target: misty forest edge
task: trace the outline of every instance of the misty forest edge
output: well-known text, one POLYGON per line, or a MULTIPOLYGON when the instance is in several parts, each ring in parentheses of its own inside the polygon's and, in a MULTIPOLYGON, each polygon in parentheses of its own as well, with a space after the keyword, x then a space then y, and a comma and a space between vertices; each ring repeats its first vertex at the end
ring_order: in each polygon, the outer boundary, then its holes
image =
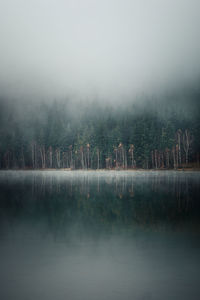
POLYGON ((130 169, 158 169, 199 168, 200 152, 200 126, 198 110, 199 105, 194 104, 184 106, 182 102, 168 103, 164 101, 160 104, 153 102, 149 105, 128 104, 123 107, 101 106, 97 104, 89 105, 74 104, 69 101, 61 102, 55 101, 51 103, 34 103, 27 105, 22 101, 4 101, 0 100, 0 169, 98 169, 113 169, 117 170, 130 169))

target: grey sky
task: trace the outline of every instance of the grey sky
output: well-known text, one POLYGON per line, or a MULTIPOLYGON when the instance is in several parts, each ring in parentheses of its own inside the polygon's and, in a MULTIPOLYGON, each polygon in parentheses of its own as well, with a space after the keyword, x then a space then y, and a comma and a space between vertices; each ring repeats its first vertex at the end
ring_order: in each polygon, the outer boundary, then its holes
POLYGON ((83 97, 117 97, 134 95, 138 93, 161 90, 178 85, 193 82, 199 74, 200 60, 200 40, 199 36, 200 20, 200 0, 194 0, 42 0, 0 0, 0 81, 1 93, 6 93, 10 96, 24 97, 31 98, 37 96, 53 98, 66 96, 71 94, 83 97))

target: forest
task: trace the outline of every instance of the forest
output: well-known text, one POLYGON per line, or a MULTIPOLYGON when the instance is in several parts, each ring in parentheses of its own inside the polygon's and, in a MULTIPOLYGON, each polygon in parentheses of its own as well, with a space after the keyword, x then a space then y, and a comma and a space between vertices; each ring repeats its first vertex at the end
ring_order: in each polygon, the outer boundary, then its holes
POLYGON ((199 168, 200 148, 199 92, 184 92, 183 94, 162 96, 162 100, 157 97, 149 99, 141 96, 137 101, 129 101, 117 103, 109 102, 101 104, 96 101, 89 101, 81 102, 71 100, 37 101, 12 100, 3 98, 0 99, 0 169, 7 169, 113 169, 117 170, 128 169, 166 169, 191 168, 199 168), (182 96, 184 93, 185 101, 182 96))

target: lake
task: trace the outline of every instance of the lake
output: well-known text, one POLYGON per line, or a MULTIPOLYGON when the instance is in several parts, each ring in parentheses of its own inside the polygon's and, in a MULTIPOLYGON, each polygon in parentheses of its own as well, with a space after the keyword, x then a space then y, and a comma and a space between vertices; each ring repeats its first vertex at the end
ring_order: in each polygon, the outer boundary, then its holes
POLYGON ((133 300, 158 299, 169 300, 200 299, 200 172, 168 171, 0 171, 0 299, 9 300, 53 300, 57 299, 82 300, 119 300, 133 300))

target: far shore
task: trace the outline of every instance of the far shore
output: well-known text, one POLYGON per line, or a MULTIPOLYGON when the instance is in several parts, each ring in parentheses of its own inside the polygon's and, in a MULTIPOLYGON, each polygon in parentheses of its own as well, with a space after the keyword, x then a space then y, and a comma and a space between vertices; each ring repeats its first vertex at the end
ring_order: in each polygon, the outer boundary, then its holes
POLYGON ((132 168, 126 169, 117 169, 113 168, 107 169, 80 169, 62 168, 43 168, 33 169, 29 168, 19 169, 1 169, 0 171, 75 171, 73 172, 80 171, 85 171, 89 172, 93 171, 98 172, 104 172, 115 171, 119 172, 124 171, 132 172, 149 171, 149 172, 154 171, 187 171, 200 171, 200 167, 187 167, 189 168, 183 167, 185 168, 169 169, 162 169, 164 168, 156 169, 146 169, 138 168, 130 169, 132 168))

